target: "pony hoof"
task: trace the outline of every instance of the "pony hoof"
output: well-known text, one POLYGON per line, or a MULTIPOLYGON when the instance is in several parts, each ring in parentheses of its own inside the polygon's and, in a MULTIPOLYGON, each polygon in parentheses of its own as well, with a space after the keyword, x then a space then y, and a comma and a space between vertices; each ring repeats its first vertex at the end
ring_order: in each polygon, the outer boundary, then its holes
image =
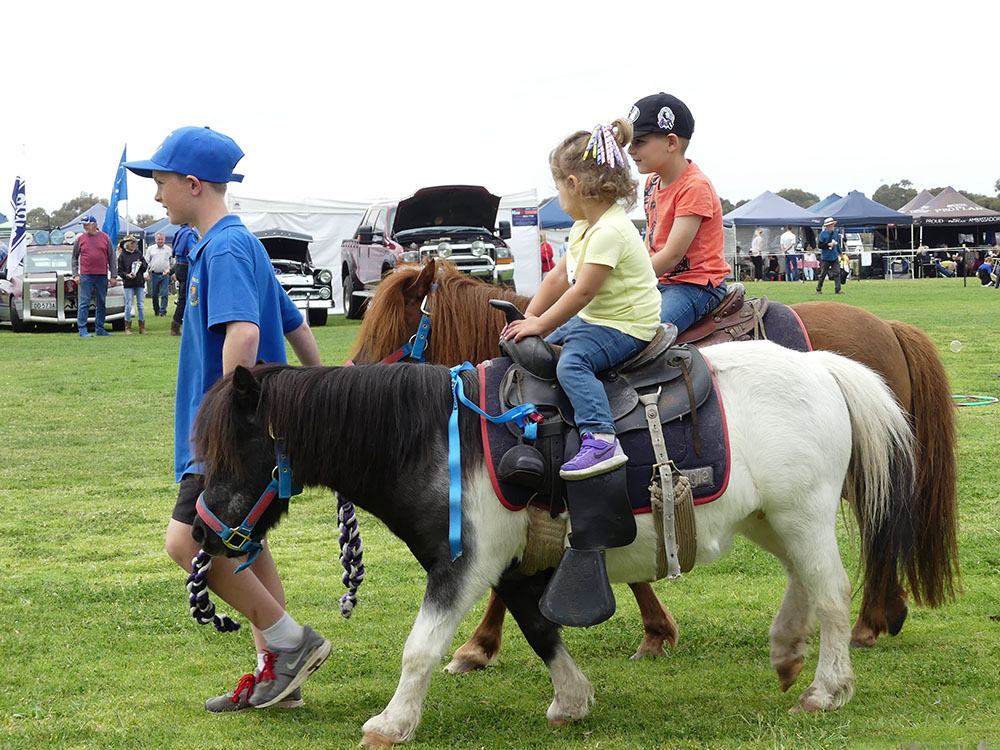
POLYGON ((548 722, 548 727, 553 728, 565 727, 569 725, 569 720, 565 718, 559 718, 555 719, 550 719, 548 722))
POLYGON ((898 615, 890 621, 888 631, 891 636, 896 636, 901 630, 908 614, 908 608, 904 607, 898 615))
POLYGON ((776 670, 779 680, 780 690, 785 693, 795 682, 804 665, 802 658, 797 660, 780 665, 776 670))
POLYGON ((458 658, 454 658, 442 671, 452 674, 463 674, 479 670, 484 669, 486 665, 465 659, 458 658))
POLYGON ((662 645, 660 645, 654 648, 641 648, 634 654, 630 658, 633 660, 637 660, 647 658, 647 657, 652 658, 666 657, 668 655, 662 645))
POLYGON ((867 648, 875 645, 878 639, 878 633, 870 626, 859 621, 852 630, 850 645, 851 648, 867 648))
POLYGON ((392 747, 399 743, 397 743, 377 732, 369 731, 364 734, 359 746, 378 747, 392 747))
POLYGON ((800 701, 797 705, 790 708, 788 714, 807 713, 816 713, 824 711, 825 709, 818 705, 806 699, 800 699, 800 701))

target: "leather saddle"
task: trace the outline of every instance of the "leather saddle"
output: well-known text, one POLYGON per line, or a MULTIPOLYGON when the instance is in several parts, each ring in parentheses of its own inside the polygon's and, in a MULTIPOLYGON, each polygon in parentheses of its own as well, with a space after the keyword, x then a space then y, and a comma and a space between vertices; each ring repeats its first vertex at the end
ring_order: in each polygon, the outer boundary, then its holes
POLYGON ((725 342, 746 340, 752 338, 762 338, 762 321, 769 305, 767 297, 747 298, 743 283, 736 282, 728 285, 726 294, 720 303, 709 313, 701 317, 678 337, 678 343, 692 343, 702 347, 725 342))

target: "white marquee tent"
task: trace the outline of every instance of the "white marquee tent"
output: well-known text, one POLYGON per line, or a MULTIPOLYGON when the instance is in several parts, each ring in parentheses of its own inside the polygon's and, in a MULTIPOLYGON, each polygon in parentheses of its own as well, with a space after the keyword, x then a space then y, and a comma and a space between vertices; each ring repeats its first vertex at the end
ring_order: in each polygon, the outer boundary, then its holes
MULTIPOLYGON (((310 248, 313 261, 318 266, 329 268, 334 272, 334 297, 337 311, 343 311, 340 286, 341 242, 354 234, 369 202, 346 201, 308 198, 296 201, 284 201, 229 195, 227 199, 231 212, 239 215, 248 228, 253 231, 277 228, 304 233, 314 238, 310 248)), ((512 238, 508 241, 515 257, 515 282, 519 293, 531 295, 537 290, 541 277, 538 229, 537 223, 530 226, 514 226, 512 215, 515 208, 537 209, 537 192, 533 190, 502 196, 497 221, 507 221, 512 223, 512 238)))

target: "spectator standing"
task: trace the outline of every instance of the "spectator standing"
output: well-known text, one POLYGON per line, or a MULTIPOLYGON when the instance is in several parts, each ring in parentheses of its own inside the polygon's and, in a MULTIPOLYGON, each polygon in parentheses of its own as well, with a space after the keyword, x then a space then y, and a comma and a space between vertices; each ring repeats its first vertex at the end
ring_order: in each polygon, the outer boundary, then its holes
POLYGON ((540 233, 540 245, 541 269, 543 278, 554 267, 553 252, 552 244, 548 243, 544 233, 540 233))
POLYGON ((839 244, 836 233, 836 220, 829 216, 824 222, 818 240, 818 245, 821 252, 819 273, 816 294, 822 294, 822 287, 825 279, 829 276, 835 280, 835 294, 842 294, 841 285, 841 279, 838 248, 839 244))
POLYGON ((129 235, 120 242, 121 251, 118 257, 118 273, 122 280, 125 297, 125 335, 132 335, 132 310, 134 301, 138 319, 138 334, 145 334, 144 302, 146 275, 148 264, 143 254, 138 248, 137 238, 133 235, 129 235))
POLYGON ((167 309, 171 262, 172 248, 165 244, 165 235, 158 232, 155 236, 155 244, 147 248, 146 255, 151 283, 150 296, 151 294, 155 316, 167 316, 167 309))
POLYGON ((762 247, 763 243, 762 236, 762 229, 756 228, 751 242, 750 259, 754 269, 754 278, 757 280, 763 280, 764 276, 763 271, 763 264, 762 247))
POLYGON ((798 255, 794 252, 797 240, 796 235, 793 233, 791 225, 786 225, 785 230, 780 237, 780 247, 786 261, 786 281, 799 281, 798 255))
POLYGON ((77 326, 80 337, 91 337, 87 329, 88 315, 91 296, 95 297, 95 336, 108 336, 113 335, 104 328, 106 312, 106 299, 108 286, 115 286, 117 282, 117 261, 114 247, 108 235, 99 229, 96 218, 90 213, 81 218, 85 232, 75 238, 72 256, 72 272, 79 289, 77 326))
POLYGON ((200 240, 200 234, 189 222, 181 225, 175 234, 172 247, 173 269, 173 275, 178 285, 178 291, 174 314, 170 329, 170 335, 180 336, 184 315, 188 290, 189 253, 200 240))
POLYGON ((558 250, 558 258, 560 259, 564 257, 569 248, 569 237, 565 236, 563 241, 558 250))
MULTIPOLYGON (((265 250, 237 216, 228 215, 225 199, 226 183, 243 179, 232 171, 244 154, 232 139, 208 128, 184 127, 170 133, 151 160, 126 163, 126 167, 142 177, 154 177, 157 187, 155 199, 164 205, 172 222, 194 224, 206 234, 189 255, 191 304, 180 345, 175 412, 175 478, 180 484, 177 501, 165 535, 168 554, 180 566, 189 571, 200 546, 192 535, 206 468, 195 460, 189 438, 195 415, 207 389, 239 366, 251 367, 259 360, 286 363, 285 338, 303 365, 316 366, 322 364, 311 330, 277 280, 265 250)), ((206 710, 217 713, 275 706, 293 707, 303 705, 299 685, 324 661, 332 645, 308 626, 299 625, 286 611, 283 586, 265 538, 260 553, 245 571, 236 573, 240 561, 225 557, 214 558, 207 580, 210 589, 251 620, 257 653, 257 671, 242 676, 233 691, 205 702, 206 710)))

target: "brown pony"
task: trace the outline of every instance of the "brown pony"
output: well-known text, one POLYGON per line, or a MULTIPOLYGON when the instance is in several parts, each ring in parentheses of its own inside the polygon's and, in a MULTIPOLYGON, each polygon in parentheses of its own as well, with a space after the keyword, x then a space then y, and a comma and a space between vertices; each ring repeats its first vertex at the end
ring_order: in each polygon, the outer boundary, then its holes
MULTIPOLYGON (((916 603, 934 608, 953 597, 958 571, 957 540, 957 507, 954 409, 946 373, 930 338, 916 327, 897 321, 885 321, 860 308, 833 302, 811 302, 791 306, 806 327, 813 348, 839 353, 880 372, 912 418, 918 445, 914 529, 916 554, 904 572, 916 603)), ((417 330, 425 297, 432 323, 425 355, 428 362, 452 366, 468 361, 475 363, 500 356, 498 335, 504 323, 502 314, 487 304, 490 298, 507 299, 523 311, 531 299, 460 274, 451 264, 432 261, 424 266, 404 266, 382 280, 364 318, 351 358, 358 364, 379 362, 404 344, 417 330)), ((907 595, 894 570, 882 590, 864 599, 852 635, 852 646, 872 646, 882 633, 898 634, 907 615, 907 595)), ((447 670, 460 673, 488 665, 499 651, 505 607, 492 593, 487 611, 471 639, 457 650, 447 670)), ((665 655, 663 641, 675 647, 678 633, 675 621, 647 583, 630 584, 641 611, 645 635, 634 657, 665 655)))

